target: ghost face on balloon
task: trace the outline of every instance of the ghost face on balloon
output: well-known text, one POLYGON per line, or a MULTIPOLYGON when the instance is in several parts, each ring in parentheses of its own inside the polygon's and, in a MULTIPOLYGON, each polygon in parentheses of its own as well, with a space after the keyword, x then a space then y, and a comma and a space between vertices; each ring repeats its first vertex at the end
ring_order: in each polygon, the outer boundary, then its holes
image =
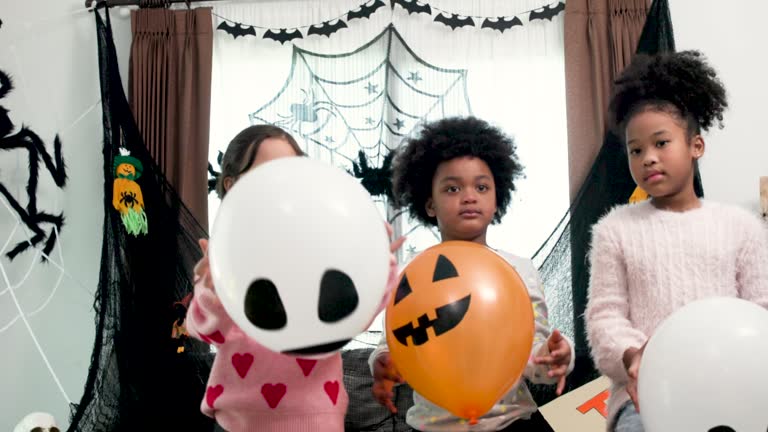
POLYGON ((272 351, 303 357, 322 357, 332 354, 366 329, 381 307, 386 291, 390 252, 384 223, 365 189, 352 177, 338 168, 307 158, 289 157, 268 162, 242 176, 227 194, 219 210, 211 235, 210 252, 211 271, 218 296, 233 321, 249 336, 272 351))
POLYGON ((645 349, 640 366, 638 388, 640 412, 646 432, 768 432, 768 412, 763 408, 768 400, 768 373, 764 367, 768 353, 768 312, 763 307, 742 299, 711 297, 689 303, 672 314, 656 328, 645 349))

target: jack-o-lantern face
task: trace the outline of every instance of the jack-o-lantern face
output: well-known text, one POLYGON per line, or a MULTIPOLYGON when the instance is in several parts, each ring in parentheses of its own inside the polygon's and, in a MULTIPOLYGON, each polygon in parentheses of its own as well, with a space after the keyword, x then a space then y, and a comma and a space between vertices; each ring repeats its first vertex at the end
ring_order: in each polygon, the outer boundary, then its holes
POLYGON ((388 345, 393 362, 406 381, 425 398, 461 417, 476 418, 488 411, 515 383, 522 374, 532 349, 534 326, 532 305, 525 285, 513 267, 501 256, 484 246, 470 242, 452 241, 442 243, 421 253, 405 269, 393 298, 386 310, 386 328, 388 345))
MULTIPOLYGON (((414 326, 411 322, 393 330, 394 337, 401 345, 408 346, 408 338, 411 338, 413 345, 421 345, 427 342, 429 338, 427 330, 433 328, 435 336, 439 336, 449 331, 458 325, 464 317, 470 305, 471 299, 471 293, 466 296, 447 304, 434 308, 435 320, 430 320, 426 312, 417 318, 418 325, 414 326)), ((432 281, 437 282, 459 277, 454 265, 444 255, 439 255, 436 264, 432 281)), ((394 304, 396 305, 413 292, 406 273, 402 278, 395 295, 394 304)))
POLYGON ((132 165, 127 163, 123 163, 118 165, 116 172, 119 177, 124 177, 129 178, 134 177, 136 173, 136 168, 132 165))

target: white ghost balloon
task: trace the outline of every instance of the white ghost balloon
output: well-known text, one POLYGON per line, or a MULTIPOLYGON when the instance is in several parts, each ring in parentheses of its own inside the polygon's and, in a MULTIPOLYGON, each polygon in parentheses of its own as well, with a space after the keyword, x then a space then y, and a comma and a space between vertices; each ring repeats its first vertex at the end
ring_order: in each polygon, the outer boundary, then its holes
POLYGON ((379 310, 385 295, 389 268, 389 243, 383 219, 368 193, 355 178, 337 167, 304 157, 289 157, 268 162, 242 176, 222 201, 211 234, 209 252, 212 278, 221 302, 235 323, 249 336, 272 351, 303 357, 324 357, 340 349, 353 338, 367 329, 379 310))
POLYGON ((768 370, 765 366, 768 358, 768 311, 758 305, 736 298, 709 298, 691 303, 681 308, 659 325, 649 342, 642 358, 639 374, 638 391, 641 418, 646 432, 768 432, 768 412, 764 408, 768 398, 768 370))

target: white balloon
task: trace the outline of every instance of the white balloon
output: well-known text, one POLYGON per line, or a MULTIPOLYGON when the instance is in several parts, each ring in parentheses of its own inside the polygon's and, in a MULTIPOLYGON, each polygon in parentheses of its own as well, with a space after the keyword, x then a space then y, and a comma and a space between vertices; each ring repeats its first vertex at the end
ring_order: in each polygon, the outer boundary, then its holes
POLYGON ((222 201, 211 233, 209 254, 213 281, 224 308, 236 324, 252 338, 272 351, 305 357, 320 357, 330 355, 366 329, 377 313, 384 297, 389 269, 389 242, 382 218, 368 193, 355 178, 338 168, 304 157, 289 157, 268 162, 242 176, 222 201), (280 302, 285 313, 278 314, 280 302))
POLYGON ((690 303, 669 316, 657 329, 645 349, 639 372, 638 393, 641 419, 647 432, 706 432, 710 431, 763 432, 768 431, 768 368, 768 311, 753 303, 735 298, 710 298, 690 303))

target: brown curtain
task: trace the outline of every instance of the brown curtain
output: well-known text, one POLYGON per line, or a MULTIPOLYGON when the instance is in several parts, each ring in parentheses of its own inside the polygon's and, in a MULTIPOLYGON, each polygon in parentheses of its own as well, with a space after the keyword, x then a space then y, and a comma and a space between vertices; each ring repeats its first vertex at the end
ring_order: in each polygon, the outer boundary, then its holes
POLYGON ((198 8, 191 10, 142 9, 131 12, 132 35, 129 87, 130 103, 140 131, 150 152, 163 172, 202 227, 207 230, 208 225, 207 192, 207 168, 210 116, 210 103, 213 35, 211 8, 198 8))
POLYGON ((612 82, 632 59, 650 6, 651 0, 567 0, 564 25, 565 45, 566 95, 568 134, 570 191, 572 200, 581 186, 602 144, 606 125, 606 114, 612 82))

